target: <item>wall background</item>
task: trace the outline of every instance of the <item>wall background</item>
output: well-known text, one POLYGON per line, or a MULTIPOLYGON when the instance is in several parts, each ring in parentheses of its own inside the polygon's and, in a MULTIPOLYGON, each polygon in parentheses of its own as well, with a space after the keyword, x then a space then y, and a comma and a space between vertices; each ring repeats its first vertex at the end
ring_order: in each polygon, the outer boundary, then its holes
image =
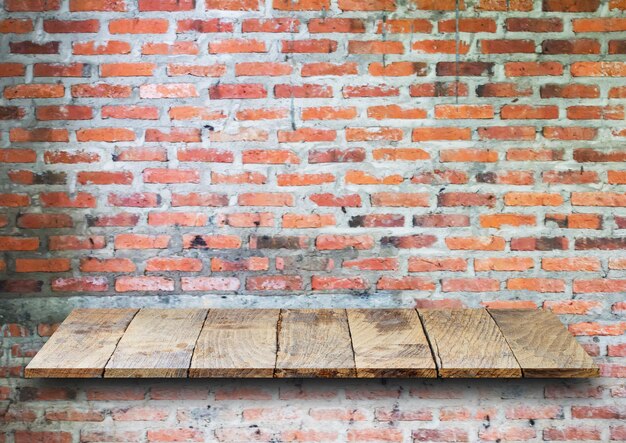
POLYGON ((0 442, 193 441, 626 441, 626 340, 626 254, 626 125, 626 3, 622 0, 459 0, 459 12, 452 0, 138 0, 3 0, 0 22, 0 251, 0 418, 0 442), (150 306, 291 306, 544 307, 555 311, 601 365, 603 378, 591 381, 425 381, 421 380, 327 381, 45 381, 21 379, 22 368, 73 306, 150 306))

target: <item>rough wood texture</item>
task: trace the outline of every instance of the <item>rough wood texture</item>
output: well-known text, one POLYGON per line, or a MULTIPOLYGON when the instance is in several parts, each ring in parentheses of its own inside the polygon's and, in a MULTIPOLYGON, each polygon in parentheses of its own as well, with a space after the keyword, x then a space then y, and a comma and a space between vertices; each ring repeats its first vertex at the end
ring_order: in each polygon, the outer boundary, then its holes
POLYGON ((522 377, 521 370, 497 325, 485 309, 454 309, 452 310, 428 310, 420 311, 426 333, 433 349, 440 376, 446 378, 470 377, 475 378, 504 377, 522 377))
POLYGON ((244 309, 240 310, 216 309, 170 309, 78 309, 73 311, 25 369, 26 377, 103 377, 115 378, 166 377, 414 377, 590 377, 599 375, 597 366, 554 315, 545 311, 506 310, 489 312, 483 309, 429 310, 417 311, 409 309, 304 309, 244 309))
POLYGON ((142 309, 135 317, 128 327, 106 367, 104 377, 140 378, 149 377, 187 377, 194 347, 207 314, 207 309, 142 309))
POLYGON ((344 309, 296 310, 287 309, 281 311, 281 318, 279 322, 278 338, 279 346, 274 377, 355 377, 356 373, 346 313, 344 309))
POLYGON ((355 358, 357 377, 436 377, 437 373, 430 348, 417 313, 414 309, 349 309, 347 311, 355 358))
POLYGON ((272 377, 276 360, 277 338, 276 332, 280 309, 236 309, 230 310, 216 309, 209 311, 195 349, 189 373, 189 377, 272 377))
POLYGON ((524 377, 534 378, 543 377, 557 377, 561 378, 584 377, 594 377, 599 375, 599 370, 590 357, 567 330, 555 315, 545 310, 489 310, 491 314, 507 341, 522 369, 524 377))
POLYGON ((25 377, 70 378, 83 378, 102 377, 105 365, 113 353, 118 342, 136 313, 137 309, 75 309, 70 314, 31 361, 25 371, 25 377))

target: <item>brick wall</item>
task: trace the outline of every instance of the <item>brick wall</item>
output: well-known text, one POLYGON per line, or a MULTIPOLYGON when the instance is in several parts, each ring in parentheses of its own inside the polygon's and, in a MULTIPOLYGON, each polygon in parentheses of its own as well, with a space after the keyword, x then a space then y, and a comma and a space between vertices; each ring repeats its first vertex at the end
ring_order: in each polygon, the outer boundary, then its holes
POLYGON ((0 18, 0 317, 0 442, 193 441, 506 441, 626 441, 626 339, 626 232, 626 124, 626 1, 618 0, 458 0, 426 0, 3 0, 0 18), (545 307, 557 313, 602 367, 603 378, 592 381, 303 381, 71 382, 22 380, 22 368, 73 306, 201 306, 292 306, 545 307))

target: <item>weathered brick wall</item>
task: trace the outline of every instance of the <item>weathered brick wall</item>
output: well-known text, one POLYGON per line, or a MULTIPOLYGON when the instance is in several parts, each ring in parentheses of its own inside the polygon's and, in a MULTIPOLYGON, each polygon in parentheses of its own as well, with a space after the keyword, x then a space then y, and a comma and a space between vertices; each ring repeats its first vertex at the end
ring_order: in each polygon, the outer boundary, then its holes
POLYGON ((395 441, 626 440, 626 342, 626 254, 626 124, 626 2, 622 0, 458 0, 424 0, 3 0, 0 18, 0 337, 0 442, 133 441, 395 441), (22 368, 72 306, 78 306, 294 306, 543 307, 556 311, 602 367, 603 378, 592 381, 303 381, 75 382, 22 380, 22 368))

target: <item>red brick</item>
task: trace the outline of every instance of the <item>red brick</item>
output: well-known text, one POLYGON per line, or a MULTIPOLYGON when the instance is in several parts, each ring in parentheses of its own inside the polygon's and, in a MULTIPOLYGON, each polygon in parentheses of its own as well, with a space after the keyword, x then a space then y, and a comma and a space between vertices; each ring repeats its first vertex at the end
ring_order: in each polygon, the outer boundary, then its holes
POLYGON ((500 282, 494 279, 480 278, 461 278, 457 279, 442 279, 442 292, 457 292, 461 291, 466 292, 479 292, 500 291, 500 282))
POLYGON ((432 235, 425 235, 415 234, 417 235, 397 236, 386 236, 381 238, 381 245, 386 246, 392 246, 398 248, 408 248, 413 249, 431 247, 436 241, 436 237, 432 235))
POLYGON ((267 52, 266 46, 264 42, 260 40, 232 39, 227 40, 221 40, 211 41, 209 44, 209 53, 212 54, 237 53, 262 53, 267 52))
POLYGON ((195 42, 185 41, 179 41, 181 42, 167 43, 146 43, 142 45, 142 55, 195 55, 199 54, 199 48, 195 42))
POLYGON ((272 3, 273 8, 277 10, 296 11, 314 11, 329 10, 330 6, 330 0, 273 0, 272 3))
POLYGON ((367 112, 368 117, 378 120, 393 119, 423 119, 427 117, 427 113, 424 109, 416 108, 404 108, 397 105, 383 105, 379 106, 372 106, 368 107, 367 112))
POLYGON ((465 193, 460 192, 458 193, 442 193, 438 195, 438 206, 444 207, 467 206, 483 206, 494 207, 496 203, 496 199, 495 195, 491 194, 465 193))
POLYGON ((512 32, 561 32, 563 29, 563 24, 562 19, 554 17, 547 18, 507 18, 505 22, 507 31, 512 32))
POLYGON ((559 116, 559 110, 557 106, 543 106, 521 105, 505 105, 500 110, 501 119, 557 119, 559 116))
POLYGON ((348 46, 348 52, 351 54, 404 54, 404 45, 398 41, 374 41, 350 40, 348 46))
POLYGON ((159 183, 163 184, 184 183, 199 183, 200 179, 200 174, 198 170, 190 169, 191 170, 179 169, 158 169, 151 168, 143 170, 143 178, 145 183, 159 183))
POLYGON ((369 283, 364 279, 360 277, 341 277, 319 276, 312 276, 311 285, 312 290, 328 291, 329 290, 364 290, 369 287, 369 283))
POLYGON ((600 430, 593 428, 592 427, 580 427, 571 427, 547 428, 543 430, 543 439, 546 441, 599 441, 601 438, 600 430))
POLYGON ((221 84, 209 88, 209 96, 213 99, 258 99, 267 97, 267 92, 264 86, 260 84, 221 84))
POLYGON ((15 272, 52 272, 56 273, 61 272, 65 272, 71 270, 71 263, 69 259, 63 258, 56 258, 46 259, 42 258, 24 259, 20 258, 15 260, 15 272))
POLYGON ((19 215, 17 219, 16 225, 21 228, 32 229, 63 228, 72 227, 73 225, 72 217, 67 214, 53 214, 25 213, 19 215))
POLYGON ((231 261, 218 258, 211 258, 211 272, 251 271, 265 271, 269 269, 269 259, 265 257, 252 257, 245 259, 231 261))
POLYGON ((362 203, 360 195, 356 194, 351 194, 342 196, 338 196, 333 194, 327 193, 322 194, 314 194, 309 197, 312 202, 319 206, 324 207, 361 207, 362 203))
POLYGON ((162 34, 167 32, 169 24, 166 19, 117 19, 109 21, 109 32, 112 34, 162 34))
POLYGON ((182 11, 193 10, 195 5, 194 6, 195 0, 140 0, 138 5, 140 11, 182 11))
POLYGON ((174 281, 168 278, 162 277, 148 277, 144 276, 136 277, 129 277, 118 277, 115 281, 115 288, 116 292, 145 291, 174 291, 174 281))
POLYGON ((205 0, 207 9, 231 10, 235 11, 258 10, 259 8, 259 0, 205 0))
POLYGON ((120 272, 124 273, 129 272, 135 272, 136 267, 132 260, 125 258, 121 258, 101 259, 94 257, 87 257, 85 258, 81 258, 80 263, 80 270, 83 272, 120 272))
POLYGON ((530 427, 512 426, 508 426, 497 429, 479 430, 479 437, 485 441, 525 441, 533 439, 536 437, 536 430, 530 427))
POLYGON ((48 33, 94 33, 98 32, 100 25, 98 20, 94 19, 65 21, 63 20, 53 20, 44 20, 43 25, 44 31, 48 33))
POLYGON ((57 278, 51 281, 51 290, 57 292, 106 292, 109 288, 107 277, 82 277, 80 278, 57 278))
POLYGON ((565 283, 563 280, 542 278, 512 278, 507 281, 507 289, 512 290, 522 290, 539 292, 543 293, 550 292, 565 292, 565 283))
POLYGON ((561 63, 557 62, 508 62, 504 65, 506 77, 536 76, 558 76, 563 74, 563 67, 561 63))
POLYGON ((292 194, 282 193, 245 193, 238 196, 238 204, 241 206, 294 206, 294 197, 292 194))
POLYGON ((69 208, 96 208, 96 202, 95 197, 91 194, 83 192, 77 192, 74 196, 61 192, 49 192, 40 194, 40 198, 42 205, 46 207, 69 208))
POLYGON ((300 164, 300 159, 295 152, 288 150, 247 150, 242 153, 242 162, 245 164, 300 164))
POLYGON ((374 245, 374 241, 372 237, 368 235, 355 236, 339 235, 321 235, 316 238, 315 244, 317 249, 322 250, 330 250, 353 249, 361 250, 362 249, 372 249, 374 245))
POLYGON ((183 237, 183 247, 186 249, 237 249, 241 247, 241 241, 240 237, 233 235, 203 235, 185 234, 183 237))
POLYGON ((408 268, 409 272, 425 272, 448 271, 463 271, 467 270, 467 261, 462 258, 432 258, 410 257, 408 263, 408 268))
POLYGON ((335 120, 354 119, 357 115, 357 107, 309 107, 307 108, 303 108, 301 112, 301 118, 304 120, 335 120))
MULTIPOLYGON (((467 54, 469 51, 469 44, 461 40, 458 44, 455 40, 420 40, 412 43, 411 49, 419 53, 432 54, 456 54, 457 50, 461 54, 467 54)), ((439 64, 438 67, 438 75, 450 75, 439 70, 439 64)), ((463 69, 467 72, 468 65, 465 65, 463 69)), ((459 66, 459 71, 460 73, 461 66, 459 66)), ((441 65, 446 67, 447 70, 447 65, 441 65)))
POLYGON ((115 236, 114 249, 164 249, 168 247, 170 240, 170 236, 166 235, 158 235, 154 236, 150 235, 132 234, 119 234, 115 236))
POLYGON ((437 429, 423 428, 413 430, 411 435, 415 442, 466 442, 470 441, 467 431, 460 428, 445 428, 441 427, 437 429))
POLYGON ((244 19, 242 22, 242 32, 246 33, 261 32, 275 33, 290 32, 299 32, 300 21, 296 19, 284 17, 286 18, 256 19, 244 19))
POLYGON ((14 439, 15 443, 71 443, 73 439, 71 432, 53 431, 36 431, 17 430, 14 434, 14 439))
POLYGON ((301 276, 294 276, 282 275, 280 276, 270 276, 248 277, 246 280, 246 289, 254 291, 295 291, 303 289, 303 284, 301 276))
POLYGON ((152 212, 148 214, 148 224, 152 226, 202 226, 206 225, 208 218, 207 214, 182 212, 152 212))
POLYGON ((504 250, 506 241, 501 237, 447 237, 445 242, 449 249, 454 250, 504 250))
POLYGON ((320 62, 318 63, 311 63, 303 64, 301 70, 301 74, 303 77, 322 76, 333 76, 356 75, 358 72, 358 68, 357 64, 353 62, 341 64, 320 62))
POLYGON ((63 97, 65 89, 63 85, 59 84, 23 84, 21 85, 9 86, 4 89, 4 97, 8 99, 37 98, 56 98, 63 97))
POLYGON ((181 277, 181 287, 183 291, 218 291, 222 292, 227 291, 235 291, 239 289, 240 285, 239 279, 234 277, 181 277))
POLYGON ((427 141, 437 141, 439 140, 444 141, 467 140, 471 140, 471 130, 468 128, 440 127, 422 128, 415 128, 412 132, 412 139, 414 142, 427 141))
POLYGON ((50 236, 48 240, 48 248, 51 250, 62 250, 101 249, 106 246, 106 241, 104 236, 86 236, 64 235, 57 236, 50 236))
POLYGON ((84 128, 76 131, 76 137, 78 142, 107 142, 130 141, 135 141, 135 133, 133 130, 125 128, 84 128))
POLYGON ((387 33, 391 34, 396 33, 404 34, 413 33, 429 33, 432 31, 433 27, 430 21, 422 18, 418 19, 393 19, 387 18, 384 20, 377 20, 376 25, 376 31, 378 34, 387 33))
MULTIPOLYGON (((458 32, 465 32, 473 33, 478 32, 487 32, 492 33, 496 32, 497 28, 496 22, 492 19, 488 18, 460 18, 458 24, 458 32)), ((438 28, 439 32, 445 32, 452 33, 457 30, 456 20, 440 20, 438 23, 438 28)))
POLYGON ((310 33, 365 33, 365 25, 363 21, 359 19, 343 18, 324 18, 322 19, 311 19, 308 23, 308 29, 310 33))
POLYGON ((376 86, 372 86, 366 85, 364 86, 345 86, 342 90, 343 98, 371 97, 384 97, 399 96, 399 88, 384 85, 376 86))

